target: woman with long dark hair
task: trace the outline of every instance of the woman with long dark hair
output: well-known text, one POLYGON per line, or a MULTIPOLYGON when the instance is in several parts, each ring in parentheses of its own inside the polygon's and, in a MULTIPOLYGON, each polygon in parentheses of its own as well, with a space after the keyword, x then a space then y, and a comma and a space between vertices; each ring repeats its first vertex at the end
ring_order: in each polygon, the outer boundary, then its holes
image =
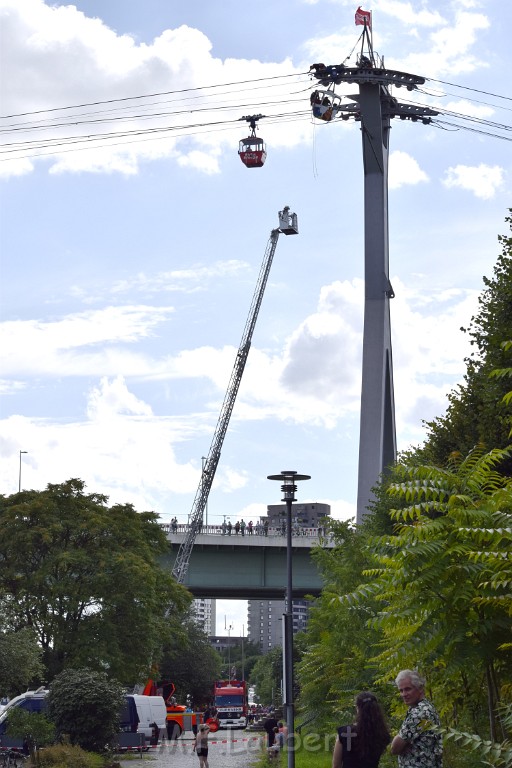
POLYGON ((361 692, 356 699, 356 718, 354 723, 339 727, 333 754, 332 768, 378 768, 380 758, 391 739, 381 707, 375 695, 370 692, 361 692))

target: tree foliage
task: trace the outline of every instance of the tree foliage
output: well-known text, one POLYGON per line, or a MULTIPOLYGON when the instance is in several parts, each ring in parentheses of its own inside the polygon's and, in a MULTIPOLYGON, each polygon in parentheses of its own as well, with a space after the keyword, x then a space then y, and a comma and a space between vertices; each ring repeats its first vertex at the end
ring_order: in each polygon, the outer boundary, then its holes
MULTIPOLYGON (((376 670, 368 661, 370 655, 369 650, 377 641, 380 633, 368 627, 368 622, 377 609, 371 600, 358 603, 341 602, 339 596, 352 591, 364 581, 364 570, 369 564, 368 540, 371 531, 376 531, 380 518, 369 517, 367 523, 357 529, 351 522, 331 521, 330 529, 336 543, 333 549, 316 548, 314 556, 323 575, 324 585, 321 595, 312 606, 306 634, 305 650, 297 668, 297 675, 300 685, 299 711, 302 721, 308 723, 315 730, 332 732, 337 725, 353 716, 354 695, 362 690, 375 687, 376 670)), ((381 516, 380 520, 385 531, 388 527, 388 520, 381 516)))
POLYGON ((96 752, 103 752, 113 740, 118 731, 121 710, 124 704, 125 695, 122 686, 104 673, 82 668, 84 669, 68 669, 60 673, 50 685, 48 697, 48 716, 54 723, 59 735, 66 736, 73 745, 77 745, 86 750, 96 752))
POLYGON ((41 713, 30 713, 19 707, 13 707, 9 713, 7 729, 7 736, 22 739, 28 750, 31 756, 31 761, 34 765, 38 764, 36 756, 38 748, 46 746, 53 743, 55 736, 55 727, 53 723, 49 721, 45 715, 41 713))
POLYGON ((43 491, 27 491, 0 498, 0 616, 5 629, 13 633, 28 627, 34 633, 41 648, 49 681, 67 666, 86 666, 96 670, 108 669, 110 674, 126 684, 132 684, 148 675, 151 665, 158 657, 164 641, 180 623, 182 614, 190 602, 190 596, 158 563, 158 556, 165 551, 168 544, 153 512, 137 513, 131 504, 107 506, 107 497, 97 493, 86 494, 82 480, 72 479, 62 484, 50 485, 43 491), (166 611, 171 602, 175 608, 171 619, 166 618, 166 611))
POLYGON ((258 702, 266 706, 271 705, 275 707, 281 706, 283 699, 281 685, 283 677, 283 668, 282 649, 279 647, 275 647, 258 659, 253 668, 250 679, 250 684, 255 686, 255 691, 258 702))
POLYGON ((176 627, 165 643, 157 676, 162 679, 172 681, 176 687, 176 696, 179 702, 184 702, 188 696, 196 706, 207 702, 211 699, 213 692, 213 681, 220 676, 221 660, 216 650, 212 648, 205 632, 197 623, 191 615, 182 621, 180 628, 176 627))
POLYGON ((392 691, 391 679, 401 667, 419 668, 427 677, 429 689, 441 711, 445 727, 447 765, 512 766, 512 477, 510 391, 512 336, 512 237, 499 237, 502 248, 491 279, 484 278, 485 289, 479 300, 479 309, 468 330, 474 351, 468 360, 464 383, 450 394, 447 413, 429 424, 425 445, 408 450, 378 488, 371 516, 352 534, 340 535, 333 553, 320 553, 325 586, 307 630, 308 651, 299 665, 302 708, 315 707, 322 715, 316 722, 340 723, 342 717, 349 717, 346 693, 368 686, 379 689, 386 710, 401 719, 403 711, 392 691))
POLYGON ((31 628, 26 627, 18 631, 0 632, 0 693, 10 698, 25 690, 29 684, 35 681, 40 682, 44 677, 44 669, 41 660, 42 652, 34 632, 31 628))
MULTIPOLYGON (((492 370, 507 368, 510 359, 504 341, 512 338, 512 236, 499 235, 498 239, 502 247, 491 278, 483 277, 485 288, 479 298, 479 311, 472 319, 468 329, 460 329, 469 334, 474 351, 466 361, 466 373, 463 384, 449 394, 449 406, 446 414, 427 423, 428 433, 425 445, 421 452, 423 462, 443 466, 453 451, 458 451, 464 456, 479 442, 490 448, 506 448, 509 438, 509 422, 506 405, 503 401, 507 388, 507 381, 501 376, 490 377, 492 370)), ((507 459, 502 470, 512 475, 512 461, 507 459)), ((505 219, 511 228, 512 217, 505 219)))

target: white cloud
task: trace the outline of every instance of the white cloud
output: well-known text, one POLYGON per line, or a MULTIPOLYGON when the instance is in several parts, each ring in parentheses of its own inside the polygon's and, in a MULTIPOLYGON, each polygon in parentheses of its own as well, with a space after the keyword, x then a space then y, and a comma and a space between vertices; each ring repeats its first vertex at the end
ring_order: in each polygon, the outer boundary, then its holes
POLYGON ((13 373, 17 376, 23 373, 41 376, 53 376, 57 370, 62 375, 77 376, 100 372, 114 374, 119 372, 135 374, 149 371, 142 355, 123 350, 117 345, 135 342, 150 336, 156 326, 165 320, 172 309, 140 306, 112 307, 74 314, 53 322, 25 321, 6 321, 0 325, 0 337, 4 358, 4 374, 13 373))
POLYGON ((215 277, 226 278, 234 278, 249 270, 247 262, 235 259, 217 261, 208 265, 198 264, 188 269, 173 270, 162 272, 152 275, 142 272, 131 278, 120 281, 108 288, 108 293, 120 294, 134 291, 146 294, 150 294, 162 292, 183 292, 187 293, 206 290, 208 281, 215 277))
POLYGON ((428 176, 420 167, 417 161, 412 157, 406 153, 401 151, 395 151, 390 153, 389 162, 389 189, 397 189, 405 185, 414 185, 423 182, 428 181, 428 176))
MULTIPOLYGON (((265 63, 254 60, 216 58, 212 54, 212 43, 202 31, 184 25, 164 31, 150 43, 138 43, 129 34, 119 35, 98 18, 89 18, 73 5, 53 7, 40 0, 28 0, 24 3, 2 0, 1 11, 5 45, 3 50, 4 70, 10 74, 3 78, 2 111, 13 115, 37 111, 37 125, 16 134, 20 148, 3 167, 3 176, 27 174, 33 167, 27 156, 39 156, 48 163, 52 174, 84 172, 135 175, 142 161, 171 157, 180 165, 209 175, 218 173, 221 149, 235 144, 239 133, 240 101, 237 87, 208 90, 205 86, 290 74, 294 71, 291 61, 265 63), (85 105, 58 112, 55 108, 85 105), (161 94, 152 98, 140 99, 145 94, 161 94), (212 122, 219 126, 219 130, 211 131, 212 122)), ((273 145, 289 146, 303 140, 311 129, 288 124, 274 130, 273 145)), ((275 102, 283 101, 283 110, 295 111, 295 105, 285 105, 290 90, 290 82, 269 83, 275 102)), ((250 92, 251 110, 257 111, 258 104, 268 100, 269 88, 250 92)))
POLYGON ((92 488, 99 488, 110 497, 110 503, 132 503, 140 510, 151 508, 159 512, 162 508, 162 500, 167 493, 189 494, 194 491, 199 480, 200 471, 189 463, 178 463, 172 445, 193 427, 192 421, 188 426, 184 420, 159 418, 152 415, 150 407, 130 393, 122 378, 118 378, 111 382, 104 378, 97 387, 93 387, 87 398, 87 418, 81 422, 12 416, 1 421, 0 453, 4 458, 0 472, 0 485, 9 492, 14 492, 14 474, 6 459, 19 449, 30 451, 24 458, 24 488, 43 489, 47 483, 58 483, 69 477, 80 477, 92 488))
MULTIPOLYGON (((199 151, 196 150, 180 156, 178 160, 178 164, 183 167, 189 167, 204 172, 209 175, 211 175, 219 172, 220 170, 218 159, 205 152, 199 151)), ((217 155, 219 154, 217 150, 217 155)))
POLYGON ((499 165, 489 166, 482 163, 477 166, 472 166, 458 165, 447 169, 445 178, 442 183, 448 188, 460 188, 470 191, 477 197, 483 199, 489 199, 493 197, 498 189, 504 184, 504 171, 499 165))
POLYGON ((331 519, 338 520, 348 521, 356 517, 356 504, 342 499, 328 499, 322 498, 315 500, 321 503, 329 504, 331 508, 331 519))
POLYGON ((409 2, 402 2, 399 0, 380 0, 375 7, 376 12, 386 14, 406 25, 412 26, 429 27, 435 27, 447 25, 447 20, 437 11, 431 11, 426 8, 419 9, 415 7, 409 2))
POLYGON ((101 381, 99 386, 92 389, 89 395, 87 414, 91 421, 105 422, 109 419, 115 420, 121 414, 128 414, 151 417, 152 410, 150 405, 137 398, 134 394, 129 392, 122 376, 118 376, 110 382, 105 376, 101 381))
POLYGON ((421 36, 423 50, 418 50, 421 45, 417 46, 415 51, 403 57, 390 55, 386 57, 387 67, 413 73, 433 78, 438 78, 449 74, 451 81, 463 73, 471 72, 486 66, 486 62, 472 52, 479 31, 487 29, 489 25, 489 19, 483 14, 462 11, 456 14, 453 21, 425 37, 421 36))
MULTIPOLYGON (((103 384, 93 390, 89 400, 89 418, 107 403, 109 414, 117 414, 116 403, 134 415, 152 417, 149 412, 128 394, 119 376, 145 382, 203 379, 215 387, 209 391, 207 430, 220 407, 236 357, 237 348, 205 346, 152 357, 141 348, 142 343, 168 317, 169 309, 135 306, 110 308, 76 314, 54 322, 13 321, 2 324, 3 347, 7 354, 4 375, 11 374, 16 387, 29 386, 24 377, 97 377, 103 384), (115 383, 105 384, 109 375, 115 383)), ((363 285, 361 280, 335 282, 321 289, 317 311, 305 318, 276 351, 252 348, 237 401, 235 417, 237 421, 270 419, 334 428, 344 416, 355 414, 359 408, 362 325, 363 285)), ((397 297, 392 303, 393 333, 397 379, 405 389, 399 392, 403 424, 417 420, 417 403, 426 399, 434 406, 441 404, 454 375, 461 369, 461 346, 457 330, 471 316, 476 294, 457 290, 440 295, 416 291, 394 278, 393 283, 397 297), (448 334, 446 328, 456 329, 455 336, 448 334)), ((222 481, 230 488, 242 487, 246 479, 233 473, 222 481)))
POLYGON ((475 104, 470 102, 465 99, 462 99, 457 101, 448 103, 440 107, 442 111, 448 111, 472 117, 476 117, 482 119, 486 119, 490 117, 495 113, 495 109, 492 106, 475 104))
POLYGON ((19 177, 31 173, 34 169, 33 163, 28 159, 24 159, 10 160, 8 159, 0 162, 0 178, 19 177))
POLYGON ((457 289, 445 292, 423 292, 420 283, 416 289, 406 285, 395 276, 392 281, 397 296, 391 304, 395 393, 397 424, 397 433, 400 438, 399 444, 401 448, 421 441, 424 437, 421 421, 431 419, 442 414, 446 406, 446 395, 462 377, 464 357, 469 356, 471 349, 468 336, 460 331, 461 326, 466 326, 478 307, 478 290, 457 289))

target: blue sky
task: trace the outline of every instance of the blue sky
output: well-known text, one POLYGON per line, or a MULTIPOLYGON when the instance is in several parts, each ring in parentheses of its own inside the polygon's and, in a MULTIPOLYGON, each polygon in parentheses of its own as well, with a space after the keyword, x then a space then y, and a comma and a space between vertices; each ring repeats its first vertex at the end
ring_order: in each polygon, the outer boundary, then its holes
MULTIPOLYGON (((336 518, 353 517, 356 502, 363 284, 363 176, 359 123, 314 124, 308 109, 313 83, 306 73, 313 62, 339 63, 352 53, 362 28, 354 26, 355 3, 339 0, 262 2, 248 12, 234 2, 99 0, 47 3, 37 0, 0 0, 2 43, 2 140, 0 149, 2 394, 0 492, 15 493, 22 449, 22 487, 39 489, 78 476, 91 490, 160 514, 163 521, 187 519, 234 360, 270 232, 285 204, 298 214, 300 235, 280 239, 242 383, 209 504, 209 522, 255 518, 280 499, 279 487, 266 476, 290 468, 313 477, 299 488, 299 499, 329 502, 336 518), (262 112, 259 133, 267 142, 268 159, 263 169, 245 169, 237 155, 238 141, 248 133, 241 116, 262 112)), ((499 129, 445 116, 432 126, 392 121, 390 166, 390 276, 396 296, 391 305, 398 445, 401 450, 423 439, 422 421, 443 414, 447 392, 462 378, 468 343, 461 331, 475 312, 484 277, 492 272, 510 200, 510 154, 508 141, 460 128, 471 126, 495 134, 499 129)), ((374 1, 372 7, 374 44, 387 66, 427 77, 421 92, 394 96, 495 123, 510 124, 508 77, 510 8, 483 0, 374 1)))

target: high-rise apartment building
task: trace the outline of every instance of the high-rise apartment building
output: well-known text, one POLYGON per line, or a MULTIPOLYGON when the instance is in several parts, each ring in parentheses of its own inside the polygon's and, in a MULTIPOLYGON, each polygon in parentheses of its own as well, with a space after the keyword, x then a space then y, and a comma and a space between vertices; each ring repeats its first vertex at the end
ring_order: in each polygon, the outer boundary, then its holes
POLYGON ((208 636, 215 635, 216 633, 216 603, 215 599, 207 598, 198 598, 193 600, 193 612, 197 622, 208 636))
MULTIPOLYGON (((285 601, 269 600, 260 600, 250 599, 248 603, 248 640, 258 645, 264 654, 274 647, 282 645, 282 621, 285 610, 285 601)), ((306 629, 308 614, 308 602, 304 600, 294 600, 292 607, 293 633, 306 629)))

